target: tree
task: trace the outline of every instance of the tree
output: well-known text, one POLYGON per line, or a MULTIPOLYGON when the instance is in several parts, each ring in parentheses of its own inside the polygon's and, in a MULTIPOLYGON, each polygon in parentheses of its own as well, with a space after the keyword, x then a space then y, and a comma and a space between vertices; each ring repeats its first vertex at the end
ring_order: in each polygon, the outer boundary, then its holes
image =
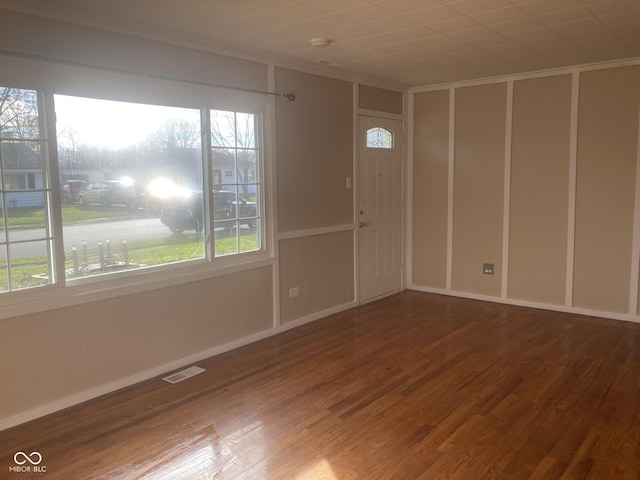
POLYGON ((2 87, 0 87, 0 137, 14 139, 34 139, 39 138, 39 122, 37 93, 34 91, 2 87))
POLYGON ((71 127, 67 127, 58 133, 57 138, 58 139, 59 161, 60 168, 66 168, 71 170, 83 168, 82 153, 82 143, 80 142, 78 132, 71 127))
POLYGON ((184 119, 171 119, 160 126, 152 133, 148 137, 143 143, 140 148, 147 153, 157 153, 181 148, 188 149, 199 148, 201 143, 200 127, 197 123, 184 119))
POLYGON ((212 146, 231 155, 235 154, 235 169, 238 183, 245 194, 249 193, 248 183, 257 182, 257 156, 255 130, 255 114, 214 110, 211 115, 211 128, 212 146))

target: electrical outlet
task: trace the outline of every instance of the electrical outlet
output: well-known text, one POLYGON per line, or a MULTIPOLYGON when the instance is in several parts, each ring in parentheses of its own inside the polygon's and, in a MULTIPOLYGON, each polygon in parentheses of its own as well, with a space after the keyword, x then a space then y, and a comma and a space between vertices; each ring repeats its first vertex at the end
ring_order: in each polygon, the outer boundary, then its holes
POLYGON ((294 287, 289 289, 289 297, 291 298, 295 297, 299 295, 299 287, 294 287))
POLYGON ((351 189, 352 187, 352 177, 346 177, 346 187, 347 189, 351 189))
POLYGON ((494 264, 492 263, 483 263, 483 274, 489 275, 493 275, 494 273, 494 264))

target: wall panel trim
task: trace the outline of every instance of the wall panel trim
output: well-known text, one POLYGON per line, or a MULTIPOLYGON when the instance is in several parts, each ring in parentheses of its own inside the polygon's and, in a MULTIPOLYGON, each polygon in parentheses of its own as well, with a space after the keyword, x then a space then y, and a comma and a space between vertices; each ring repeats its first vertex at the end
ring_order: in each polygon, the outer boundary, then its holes
POLYGON ((509 253, 509 251, 511 185, 512 130, 513 118, 513 101, 514 83, 512 80, 507 83, 507 90, 505 128, 504 191, 503 210, 503 228, 502 253, 501 297, 506 298, 508 294, 509 253))
POLYGON ((578 131, 579 97, 580 75, 577 71, 572 74, 571 108, 569 150, 569 180, 568 197, 567 252, 566 281, 565 292, 565 304, 568 308, 573 306, 573 283, 575 252, 576 195, 577 185, 577 153, 578 131))
POLYGON ((447 247, 446 270, 446 287, 449 291, 452 287, 453 250, 454 195, 454 175, 455 153, 455 111, 456 89, 452 87, 449 90, 449 139, 448 162, 448 201, 447 220, 447 247))
POLYGON ((414 94, 410 93, 405 96, 407 102, 406 109, 408 121, 406 123, 407 135, 406 148, 405 152, 407 165, 405 178, 403 179, 405 187, 405 204, 406 224, 405 232, 406 238, 405 242, 404 275, 404 280, 403 285, 410 283, 413 277, 413 271, 412 267, 413 263, 413 185, 414 159, 414 94))
POLYGON ((308 229, 284 232, 278 234, 278 240, 285 240, 320 235, 355 230, 355 226, 354 222, 349 224, 337 225, 333 226, 308 229))
POLYGON ((630 291, 629 299, 630 297, 629 313, 632 315, 638 315, 639 294, 640 270, 640 118, 639 121, 639 127, 636 145, 636 168, 635 191, 634 214, 632 246, 632 259, 631 268, 630 291))
MULTIPOLYGON (((416 94, 437 91, 449 91, 449 144, 447 226, 446 288, 428 287, 413 284, 411 275, 407 276, 407 288, 427 292, 503 303, 635 322, 640 322, 640 120, 637 137, 635 184, 633 229, 628 313, 612 312, 576 307, 574 301, 576 237, 576 224, 578 160, 578 127, 581 89, 580 84, 582 73, 607 69, 640 65, 640 57, 625 60, 490 78, 414 88, 408 89, 409 108, 411 113, 416 94), (510 211, 511 183, 511 153, 513 130, 514 85, 516 81, 552 77, 570 74, 571 79, 568 151, 568 165, 566 245, 566 261, 565 274, 565 296, 560 296, 558 305, 509 298, 508 284, 509 274, 510 211), (502 257, 503 263, 501 293, 497 297, 458 291, 452 288, 454 206, 453 202, 454 184, 456 91, 459 88, 495 84, 507 82, 507 111, 505 139, 504 204, 503 244, 502 257)), ((414 152, 409 150, 409 166, 413 168, 414 152)), ((409 116, 409 132, 413 132, 413 115, 409 116)), ((408 241, 407 248, 418 248, 408 241)), ((414 138, 410 133, 410 149, 414 138)), ((409 209, 415 208, 410 204, 409 209)))
POLYGON ((564 68, 560 68, 529 72, 485 78, 472 79, 463 81, 437 84, 410 88, 408 91, 418 93, 451 88, 456 88, 485 85, 496 83, 503 83, 509 81, 513 81, 575 73, 628 66, 640 65, 640 56, 632 58, 591 64, 579 65, 564 68))
POLYGON ((413 290, 422 292, 470 299, 497 303, 560 312, 602 318, 640 323, 640 316, 636 314, 624 314, 566 306, 526 301, 509 298, 505 298, 452 290, 434 288, 415 285, 407 285, 407 290, 413 290))

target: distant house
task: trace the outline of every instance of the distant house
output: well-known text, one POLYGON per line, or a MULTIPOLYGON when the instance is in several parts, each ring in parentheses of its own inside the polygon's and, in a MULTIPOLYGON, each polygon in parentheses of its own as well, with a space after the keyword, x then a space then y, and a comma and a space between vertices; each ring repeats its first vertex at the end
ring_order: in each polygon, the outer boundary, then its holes
POLYGON ((5 201, 7 208, 39 208, 44 206, 43 162, 37 144, 16 141, 3 143, 0 152, 3 167, 4 195, 0 196, 0 207, 5 201))

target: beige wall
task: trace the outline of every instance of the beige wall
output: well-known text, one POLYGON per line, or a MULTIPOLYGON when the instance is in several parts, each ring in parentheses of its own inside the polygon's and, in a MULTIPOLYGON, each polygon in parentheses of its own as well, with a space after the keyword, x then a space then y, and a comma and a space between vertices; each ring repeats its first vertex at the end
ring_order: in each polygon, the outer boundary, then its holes
POLYGON ((443 239, 449 226, 453 228, 452 255, 452 292, 513 302, 599 314, 638 321, 638 265, 633 263, 634 240, 634 228, 637 187, 638 137, 640 106, 640 65, 587 70, 574 74, 561 73, 501 82, 489 81, 470 87, 454 86, 413 95, 414 125, 413 161, 414 179, 412 258, 413 287, 447 292, 442 286, 442 275, 433 279, 442 266, 425 267, 434 245, 424 241, 428 235, 443 239), (432 101, 439 95, 444 98, 450 87, 455 91, 454 166, 452 225, 443 223, 444 195, 431 183, 438 174, 442 183, 444 175, 430 166, 434 151, 443 151, 444 124, 449 121, 447 110, 432 101), (481 275, 482 262, 495 263, 495 276, 481 275), (440 215, 425 215, 423 202, 428 202, 440 215), (504 272, 507 288, 499 282, 504 272), (505 183, 505 164, 510 169, 505 183), (504 197, 510 201, 505 209, 504 197))
POLYGON ((276 116, 277 144, 277 202, 279 233, 291 233, 295 238, 279 241, 280 302, 281 321, 285 323, 354 300, 354 236, 352 230, 330 234, 316 233, 307 234, 304 230, 328 228, 353 224, 353 189, 346 189, 346 177, 353 177, 353 86, 344 81, 278 68, 276 72, 276 85, 279 90, 296 93, 296 102, 278 101, 276 116), (289 298, 289 288, 300 287, 300 296, 289 298))
POLYGON ((397 114, 403 114, 403 93, 365 85, 358 85, 358 104, 359 108, 397 114))
POLYGON ((285 99, 278 99, 276 117, 277 145, 278 224, 280 232, 286 232, 351 223, 353 215, 353 191, 346 188, 346 177, 353 177, 353 86, 347 82, 294 71, 288 69, 276 68, 276 88, 280 91, 293 91, 296 95, 296 102, 289 102, 285 99))
POLYGON ((85 63, 124 70, 161 75, 210 83, 256 89, 264 89, 268 86, 266 65, 202 51, 137 38, 46 19, 0 10, 0 44, 3 50, 11 51, 85 63))
POLYGON ((513 118, 510 197, 508 297, 512 298, 556 304, 565 304, 569 194, 569 163, 572 75, 562 75, 518 81, 514 83, 513 100, 513 118))
POLYGON ((163 289, 8 319, 0 320, 0 420, 140 373, 207 351, 224 344, 273 327, 273 278, 271 266, 163 289))
POLYGON ((640 66, 635 66, 582 73, 580 80, 580 94, 578 130, 575 261, 574 280, 574 304, 581 307, 617 312, 628 312, 629 301, 636 167, 638 152, 638 123, 640 92, 640 66))
POLYGON ((456 290, 496 296, 500 295, 501 285, 504 165, 506 102, 506 83, 500 83, 457 89, 455 100, 455 136, 453 222, 453 243, 452 288, 456 290), (494 263, 494 275, 483 275, 483 263, 494 263))
POLYGON ((353 231, 344 231, 284 240, 279 242, 280 254, 280 298, 281 322, 285 323, 340 305, 353 301, 355 297, 354 286, 354 278, 353 231), (289 298, 289 289, 299 287, 299 296, 289 298))
MULTIPOLYGON (((278 196, 274 210, 267 213, 280 219, 278 232, 301 232, 302 237, 278 241, 273 249, 277 254, 272 265, 137 294, 85 303, 18 317, 0 319, 0 427, 21 418, 28 418, 50 408, 57 408, 153 374, 172 365, 274 332, 277 324, 308 319, 330 309, 340 309, 354 300, 353 189, 346 189, 346 177, 353 177, 353 83, 276 67, 277 89, 297 94, 295 103, 280 98, 275 102, 276 136, 277 157, 272 160, 277 170, 278 196), (279 261, 280 282, 286 295, 276 291, 273 274, 279 261), (301 295, 289 302, 288 287, 299 286, 301 295), (274 318, 278 301, 283 301, 281 318, 274 318), (318 233, 339 225, 338 233, 318 233), (313 228, 314 235, 303 232, 313 228)), ((268 88, 268 65, 12 13, 0 11, 0 41, 3 49, 99 65, 248 88, 264 89, 268 88)), ((136 100, 199 101, 212 91, 98 69, 74 69, 80 76, 69 75, 68 66, 0 56, 3 81, 12 85, 136 100)))
POLYGON ((420 285, 438 288, 446 288, 447 266, 448 177, 449 169, 449 90, 415 93, 413 121, 414 154, 412 188, 412 244, 417 247, 413 249, 412 264, 413 281, 420 285))

